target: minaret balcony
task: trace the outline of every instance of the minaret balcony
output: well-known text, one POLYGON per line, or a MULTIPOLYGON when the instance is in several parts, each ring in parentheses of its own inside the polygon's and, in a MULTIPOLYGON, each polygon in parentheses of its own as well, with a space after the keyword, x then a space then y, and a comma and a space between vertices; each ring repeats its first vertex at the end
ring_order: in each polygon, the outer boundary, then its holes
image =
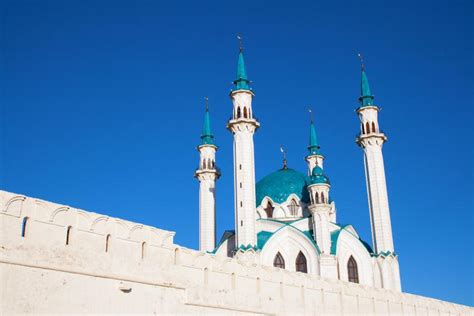
POLYGON ((260 126, 260 124, 257 118, 256 117, 250 118, 243 118, 245 117, 236 118, 230 117, 228 122, 227 125, 227 129, 231 129, 233 125, 245 124, 243 125, 247 124, 252 126, 256 129, 255 130, 259 128, 260 126))
POLYGON ((217 177, 220 177, 221 173, 220 167, 219 169, 218 167, 208 168, 207 167, 205 168, 197 167, 195 170, 195 176, 197 176, 200 174, 213 173, 217 175, 217 177))
POLYGON ((356 139, 357 144, 358 143, 363 140, 365 139, 372 138, 379 138, 386 142, 387 138, 383 131, 381 130, 377 131, 379 132, 362 133, 359 133, 355 135, 356 139))

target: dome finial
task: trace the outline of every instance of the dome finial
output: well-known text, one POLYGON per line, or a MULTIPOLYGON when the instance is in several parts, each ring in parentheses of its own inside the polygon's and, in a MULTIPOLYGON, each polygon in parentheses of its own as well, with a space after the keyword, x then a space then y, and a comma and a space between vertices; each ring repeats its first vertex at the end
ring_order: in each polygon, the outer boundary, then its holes
POLYGON ((313 112, 312 114, 311 105, 308 109, 308 111, 310 115, 310 121, 312 125, 313 122, 313 112))
POLYGON ((242 52, 243 52, 243 39, 241 35, 240 34, 240 33, 237 34, 237 38, 239 41, 239 51, 242 52))
POLYGON ((365 66, 362 54, 360 53, 358 53, 358 56, 360 60, 361 66, 361 70, 364 71, 365 71, 365 66))
POLYGON ((280 150, 283 155, 283 169, 287 169, 287 165, 286 152, 283 147, 283 145, 281 145, 280 148, 280 150))
POLYGON ((209 104, 208 103, 209 99, 206 95, 205 100, 205 107, 207 113, 209 109, 209 104))

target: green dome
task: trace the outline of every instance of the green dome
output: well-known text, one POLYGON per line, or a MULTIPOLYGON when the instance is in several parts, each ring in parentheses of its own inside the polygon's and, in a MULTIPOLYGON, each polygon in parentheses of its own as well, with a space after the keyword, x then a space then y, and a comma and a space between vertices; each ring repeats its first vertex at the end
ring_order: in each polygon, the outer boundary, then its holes
POLYGON ((267 196, 277 203, 284 203, 292 193, 296 194, 300 200, 306 203, 310 200, 307 191, 307 186, 309 179, 304 175, 292 169, 281 169, 266 176, 256 184, 256 203, 258 207, 266 196, 267 196))
POLYGON ((311 182, 311 184, 320 184, 324 183, 325 184, 329 184, 329 178, 325 175, 324 174, 323 169, 319 166, 315 166, 312 171, 311 182))

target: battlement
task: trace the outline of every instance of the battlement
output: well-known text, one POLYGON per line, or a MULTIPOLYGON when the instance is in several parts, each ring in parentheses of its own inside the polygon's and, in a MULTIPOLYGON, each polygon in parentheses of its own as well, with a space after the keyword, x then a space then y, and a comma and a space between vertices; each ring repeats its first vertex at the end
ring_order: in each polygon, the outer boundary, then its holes
POLYGON ((414 295, 389 291, 336 280, 323 279, 317 276, 259 265, 184 248, 173 243, 174 232, 162 230, 152 227, 4 191, 0 191, 0 284, 1 302, 0 313, 120 313, 172 313, 289 314, 379 313, 392 314, 446 314, 457 315, 472 314, 473 310, 468 307, 414 295))

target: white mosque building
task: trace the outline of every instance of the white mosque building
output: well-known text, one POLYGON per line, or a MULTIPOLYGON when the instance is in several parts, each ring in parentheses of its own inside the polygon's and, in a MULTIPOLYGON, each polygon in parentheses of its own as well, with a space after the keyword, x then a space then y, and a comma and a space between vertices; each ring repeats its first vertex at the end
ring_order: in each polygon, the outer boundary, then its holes
POLYGON ((237 77, 230 95, 233 104, 232 115, 226 126, 234 137, 234 167, 235 229, 226 231, 216 245, 216 205, 215 186, 220 174, 216 164, 216 147, 210 125, 209 111, 206 105, 205 122, 198 150, 200 154, 200 165, 195 174, 200 183, 199 196, 199 250, 222 256, 233 257, 264 265, 317 275, 325 278, 342 280, 378 288, 401 291, 398 257, 394 249, 382 151, 382 147, 387 138, 379 128, 378 117, 379 107, 375 105, 363 63, 362 68, 360 104, 357 110, 360 122, 360 133, 355 141, 363 149, 373 247, 361 239, 353 225, 338 225, 336 205, 330 194, 331 184, 323 166, 324 156, 319 146, 313 120, 310 124, 306 175, 287 166, 285 161, 282 169, 275 171, 256 182, 253 135, 261 125, 254 116, 252 101, 254 96, 245 68, 243 52, 241 47, 238 59, 237 77))

